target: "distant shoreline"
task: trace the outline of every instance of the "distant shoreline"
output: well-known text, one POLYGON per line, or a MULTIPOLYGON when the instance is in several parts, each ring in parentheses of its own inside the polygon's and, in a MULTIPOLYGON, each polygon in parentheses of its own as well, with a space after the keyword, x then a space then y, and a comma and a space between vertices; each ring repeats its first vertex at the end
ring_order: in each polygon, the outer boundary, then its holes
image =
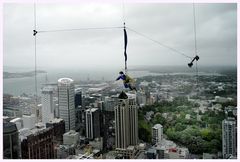
MULTIPOLYGON (((3 72, 3 79, 19 78, 31 77, 35 75, 35 71, 32 71, 28 72, 20 72, 16 73, 8 72, 3 72)), ((42 70, 37 70, 37 74, 48 73, 46 71, 42 70)))

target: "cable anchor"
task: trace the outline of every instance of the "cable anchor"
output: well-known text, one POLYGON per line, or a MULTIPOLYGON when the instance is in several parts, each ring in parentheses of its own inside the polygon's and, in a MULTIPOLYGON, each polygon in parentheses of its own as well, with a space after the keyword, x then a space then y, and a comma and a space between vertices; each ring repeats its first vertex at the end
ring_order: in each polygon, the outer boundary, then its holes
POLYGON ((33 36, 37 36, 36 35, 38 32, 39 31, 33 30, 33 36))

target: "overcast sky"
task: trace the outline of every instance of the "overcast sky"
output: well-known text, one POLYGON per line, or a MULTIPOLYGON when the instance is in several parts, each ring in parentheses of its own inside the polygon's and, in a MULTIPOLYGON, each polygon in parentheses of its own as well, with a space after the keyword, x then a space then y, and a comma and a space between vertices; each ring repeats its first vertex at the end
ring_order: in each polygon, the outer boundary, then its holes
MULTIPOLYGON (((192 4, 140 3, 125 3, 124 8, 122 3, 116 4, 79 3, 79 4, 36 4, 37 30, 41 31, 48 30, 69 29, 91 27, 110 27, 123 26, 123 18, 125 17, 126 26, 133 29, 158 41, 190 56, 194 56, 194 39, 193 8, 192 4)), ((124 68, 123 41, 123 29, 109 29, 107 30, 91 30, 64 32, 44 33, 37 33, 37 63, 38 67, 110 67, 124 68)), ((200 58, 198 65, 237 65, 237 4, 195 4, 196 14, 197 47, 200 58)), ((3 37, 4 46, 3 61, 3 66, 34 66, 34 39, 32 31, 34 26, 34 15, 33 4, 5 4, 3 15, 4 20, 3 37)), ((189 59, 157 44, 127 29, 128 35, 128 65, 186 65, 189 61, 189 59)))

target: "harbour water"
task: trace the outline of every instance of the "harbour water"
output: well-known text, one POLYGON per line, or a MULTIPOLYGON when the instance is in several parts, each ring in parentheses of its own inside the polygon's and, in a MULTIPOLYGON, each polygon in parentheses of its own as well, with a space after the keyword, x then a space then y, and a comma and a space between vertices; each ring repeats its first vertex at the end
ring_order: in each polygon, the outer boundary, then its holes
MULTIPOLYGON (((96 68, 94 69, 52 69, 48 70, 42 69, 40 70, 44 70, 48 73, 42 73, 37 75, 37 84, 38 92, 40 92, 41 86, 47 82, 50 83, 57 83, 58 78, 68 77, 79 83, 81 83, 81 81, 88 81, 92 80, 97 81, 115 81, 118 75, 119 69, 112 68, 108 69, 100 68, 96 68)), ((20 95, 24 93, 29 94, 35 94, 35 77, 33 76, 34 77, 15 78, 3 79, 3 93, 6 93, 11 94, 16 96, 20 95)), ((180 74, 189 75, 195 75, 195 71, 176 72, 172 72, 168 73, 164 72, 160 73, 154 73, 147 70, 131 70, 128 72, 132 77, 136 78, 149 75, 155 76, 158 75, 182 75, 180 74)), ((5 68, 4 71, 11 72, 23 72, 32 71, 32 69, 26 69, 28 68, 20 69, 9 69, 5 68)), ((201 72, 200 71, 199 75, 213 75, 213 73, 201 72)), ((216 72, 214 75, 218 75, 216 72)))
MULTIPOLYGON (((118 74, 118 70, 113 69, 109 70, 98 69, 94 70, 87 70, 89 71, 78 69, 80 70, 47 70, 47 73, 42 73, 37 75, 37 81, 38 93, 44 83, 57 83, 57 79, 65 77, 71 78, 75 81, 79 83, 81 83, 81 81, 92 81, 90 80, 99 81, 113 81, 117 78, 118 74)), ((31 94, 35 94, 35 77, 33 76, 34 77, 13 78, 3 79, 3 93, 6 93, 18 96, 22 94, 22 93, 31 94)), ((128 72, 135 77, 139 77, 143 76, 148 75, 148 71, 130 71, 132 72, 128 72)))

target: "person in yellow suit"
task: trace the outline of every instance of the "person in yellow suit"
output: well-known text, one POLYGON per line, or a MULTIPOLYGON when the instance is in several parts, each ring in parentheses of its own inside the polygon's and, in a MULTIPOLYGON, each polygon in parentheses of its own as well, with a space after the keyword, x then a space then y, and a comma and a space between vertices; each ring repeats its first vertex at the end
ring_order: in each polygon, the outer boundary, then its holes
POLYGON ((122 81, 123 79, 123 83, 125 88, 130 88, 128 89, 133 90, 137 91, 136 87, 133 86, 132 83, 134 80, 132 78, 125 74, 121 71, 119 72, 120 76, 116 79, 116 81, 121 79, 122 81))

